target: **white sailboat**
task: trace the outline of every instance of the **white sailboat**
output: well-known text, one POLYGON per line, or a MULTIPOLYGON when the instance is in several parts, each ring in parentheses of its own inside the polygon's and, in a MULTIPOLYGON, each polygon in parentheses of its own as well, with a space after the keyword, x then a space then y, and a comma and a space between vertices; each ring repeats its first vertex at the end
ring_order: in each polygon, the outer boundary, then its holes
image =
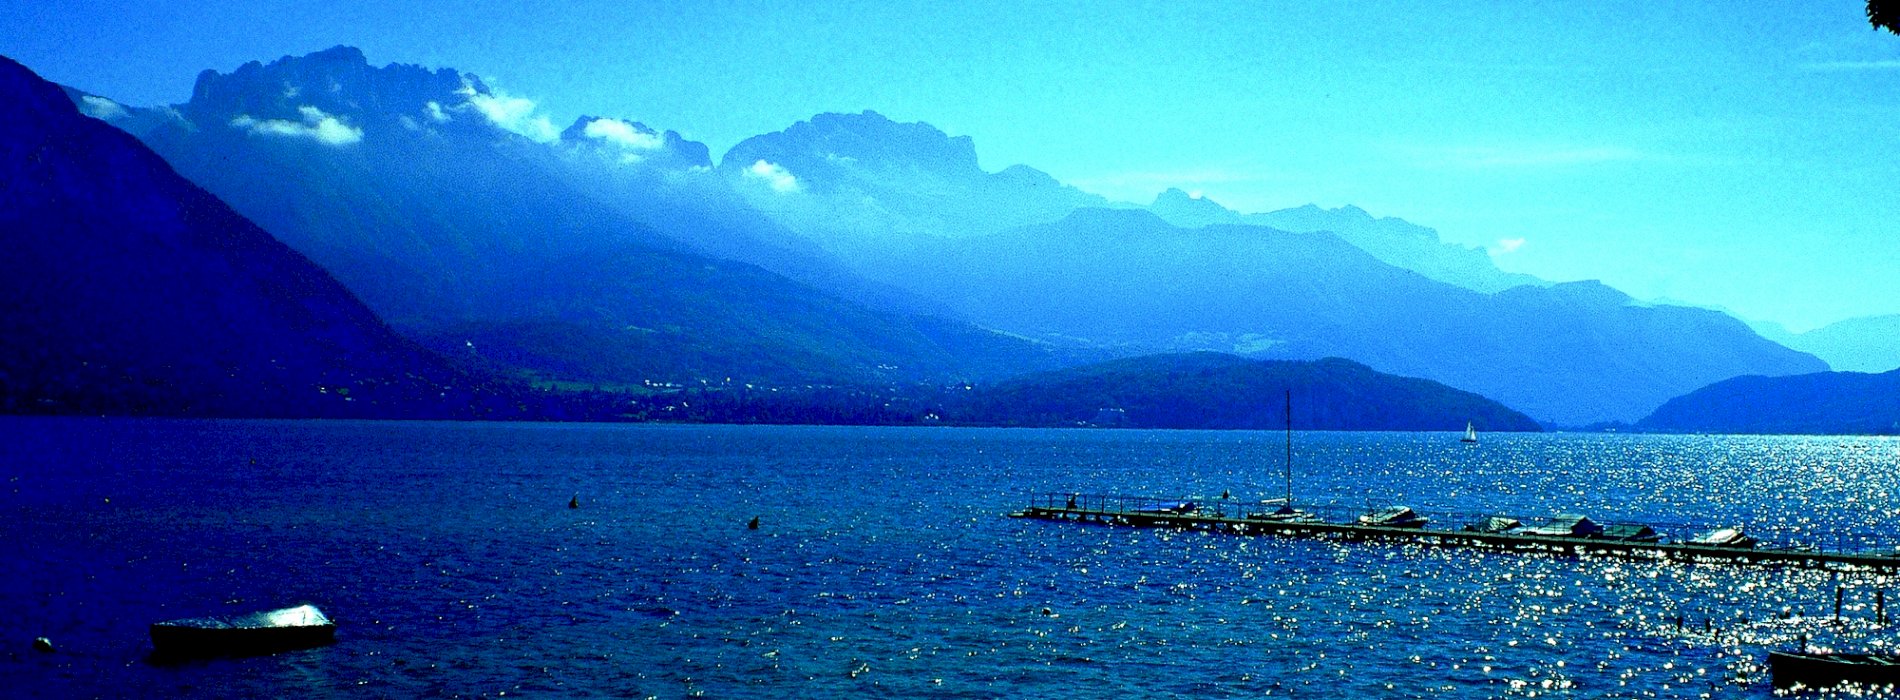
POLYGON ((1468 421, 1466 430, 1464 436, 1461 438, 1461 442, 1466 443, 1477 443, 1478 439, 1473 424, 1468 421))

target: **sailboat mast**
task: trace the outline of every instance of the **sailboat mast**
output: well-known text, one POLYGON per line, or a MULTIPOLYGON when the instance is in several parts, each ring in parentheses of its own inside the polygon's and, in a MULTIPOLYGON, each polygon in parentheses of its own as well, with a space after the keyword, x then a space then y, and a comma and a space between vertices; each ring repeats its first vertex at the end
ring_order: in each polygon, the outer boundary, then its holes
POLYGON ((1291 434, 1291 407, 1290 388, 1285 393, 1286 401, 1286 413, 1285 418, 1286 432, 1286 449, 1285 472, 1286 502, 1287 506, 1291 507, 1291 459, 1292 455, 1291 434))

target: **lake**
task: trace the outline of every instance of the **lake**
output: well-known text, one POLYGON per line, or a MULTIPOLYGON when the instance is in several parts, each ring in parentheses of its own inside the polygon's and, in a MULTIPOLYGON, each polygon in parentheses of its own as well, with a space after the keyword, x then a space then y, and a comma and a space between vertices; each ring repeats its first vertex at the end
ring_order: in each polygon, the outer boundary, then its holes
MULTIPOLYGON (((1875 591, 1893 591, 1893 576, 1728 564, 1690 564, 1240 536, 1007 519, 1036 492, 1127 493, 1250 501, 1281 494, 1286 436, 1275 432, 1229 432, 381 422, 133 420, 0 417, 0 675, 17 696, 418 697, 1116 697, 1770 697, 1764 655, 1805 635, 1839 649, 1892 649, 1895 631, 1872 624, 1875 591), (315 602, 340 624, 335 646, 266 657, 151 664, 149 622, 299 604, 315 602), (1845 591, 1845 621, 1831 621, 1835 590, 1845 591), (51 637, 57 653, 32 651, 33 637, 51 637)), ((1900 503, 1900 441, 1882 438, 1487 434, 1473 447, 1452 433, 1294 433, 1295 499, 1347 509, 1403 502, 1441 520, 1477 513, 1544 515, 1565 512, 1684 528, 1741 523, 1763 540, 1822 542, 1843 532, 1891 534, 1900 503)))

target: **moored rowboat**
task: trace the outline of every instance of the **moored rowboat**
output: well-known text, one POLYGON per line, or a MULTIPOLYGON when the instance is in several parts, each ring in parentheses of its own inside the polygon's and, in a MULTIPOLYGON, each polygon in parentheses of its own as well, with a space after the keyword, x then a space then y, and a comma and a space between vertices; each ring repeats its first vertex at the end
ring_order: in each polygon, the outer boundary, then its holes
POLYGON ((335 641, 335 623, 314 606, 306 604, 293 607, 226 617, 189 618, 155 623, 150 626, 150 634, 156 651, 163 656, 182 657, 259 655, 331 644, 335 641))
POLYGON ((1900 685, 1900 657, 1868 654, 1815 654, 1800 652, 1777 652, 1769 654, 1769 666, 1775 687, 1786 688, 1798 685, 1810 688, 1828 688, 1847 683, 1875 686, 1900 685))

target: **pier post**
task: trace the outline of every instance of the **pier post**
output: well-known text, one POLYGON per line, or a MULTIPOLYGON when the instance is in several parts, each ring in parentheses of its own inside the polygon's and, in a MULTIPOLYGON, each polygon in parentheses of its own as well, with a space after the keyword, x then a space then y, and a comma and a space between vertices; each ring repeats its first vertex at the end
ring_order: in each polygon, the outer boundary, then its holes
POLYGON ((1834 599, 1834 618, 1836 622, 1841 621, 1842 608, 1844 593, 1844 586, 1837 586, 1834 599))

